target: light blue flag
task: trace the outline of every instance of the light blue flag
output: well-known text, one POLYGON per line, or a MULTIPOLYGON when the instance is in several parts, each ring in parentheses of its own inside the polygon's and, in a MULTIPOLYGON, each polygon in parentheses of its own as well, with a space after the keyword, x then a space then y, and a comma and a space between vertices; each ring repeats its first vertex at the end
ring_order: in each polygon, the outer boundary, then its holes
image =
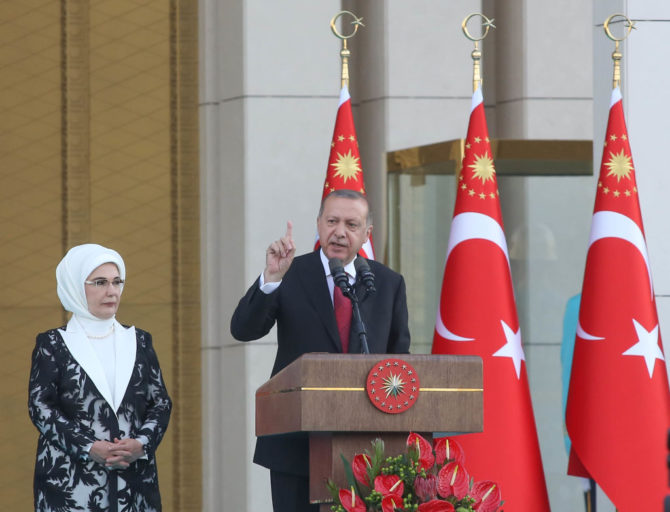
POLYGON ((560 354, 562 370, 562 395, 563 421, 564 441, 568 457, 570 453, 571 442, 565 424, 565 416, 572 364, 576 333, 578 321, 581 294, 577 294, 567 301, 563 322, 563 334, 561 344, 561 354, 560 354))

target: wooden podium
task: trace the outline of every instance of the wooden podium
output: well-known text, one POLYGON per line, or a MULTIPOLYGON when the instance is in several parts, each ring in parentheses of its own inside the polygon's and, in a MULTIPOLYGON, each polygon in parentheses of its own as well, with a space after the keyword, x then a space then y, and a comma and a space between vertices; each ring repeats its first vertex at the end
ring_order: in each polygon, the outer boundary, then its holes
POLYGON ((479 357, 469 356, 392 354, 373 354, 369 355, 312 353, 304 355, 278 373, 256 391, 256 436, 263 436, 308 431, 310 446, 310 501, 321 504, 321 510, 328 510, 332 499, 325 485, 326 479, 331 478, 341 487, 347 486, 340 454, 351 461, 354 454, 370 449, 372 440, 379 437, 385 441, 387 455, 406 453, 405 442, 409 432, 422 432, 429 438, 435 433, 450 433, 481 432, 483 423, 483 399, 482 362, 479 357), (415 368, 420 382, 420 389, 414 406, 399 414, 388 414, 375 407, 367 396, 366 383, 370 370, 381 361, 389 358, 400 359, 415 368))

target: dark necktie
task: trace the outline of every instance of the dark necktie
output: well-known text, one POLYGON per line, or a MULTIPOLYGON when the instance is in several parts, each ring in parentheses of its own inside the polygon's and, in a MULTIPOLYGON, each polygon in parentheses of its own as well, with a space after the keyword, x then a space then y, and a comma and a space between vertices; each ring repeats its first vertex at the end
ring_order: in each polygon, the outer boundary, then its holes
POLYGON ((339 286, 335 286, 333 294, 334 300, 334 308, 335 316, 342 345, 342 353, 348 353, 349 343, 349 336, 351 324, 352 312, 352 305, 350 300, 344 296, 342 291, 339 286))

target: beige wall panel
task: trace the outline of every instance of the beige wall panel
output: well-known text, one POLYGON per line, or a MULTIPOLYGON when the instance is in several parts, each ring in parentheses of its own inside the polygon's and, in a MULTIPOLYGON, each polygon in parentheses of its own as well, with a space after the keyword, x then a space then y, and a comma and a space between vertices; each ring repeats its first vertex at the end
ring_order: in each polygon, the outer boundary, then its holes
POLYGON ((32 477, 37 433, 29 420, 26 407, 30 357, 36 333, 63 324, 66 318, 55 294, 55 267, 67 247, 89 241, 113 247, 123 255, 128 268, 128 282, 118 319, 151 332, 174 406, 171 423, 158 455, 164 510, 201 510, 200 416, 199 216, 197 134, 197 51, 197 2, 184 1, 80 0, 14 0, 0 3, 0 68, 0 109, 3 121, 0 140, 0 232, 4 243, 0 256, 2 288, 0 323, 6 338, 0 349, 0 446, 7 462, 0 469, 0 511, 32 509, 32 477))
POLYGON ((139 303, 169 302, 171 293, 170 150, 170 120, 169 97, 170 92, 169 3, 153 2, 138 8, 135 2, 111 1, 95 1, 91 6, 90 64, 91 68, 91 200, 92 240, 115 247, 127 259, 129 284, 125 298, 126 303, 139 303))
MULTIPOLYGON (((90 76, 90 216, 91 222, 90 241, 115 248, 123 255, 127 268, 127 284, 118 317, 123 323, 131 323, 152 333, 156 349, 170 394, 174 400, 173 357, 172 274, 170 172, 170 45, 170 15, 168 2, 151 2, 138 6, 136 2, 120 0, 101 0, 90 3, 90 76), (152 109, 136 109, 140 105, 153 105, 152 109)), ((168 452, 174 441, 173 422, 158 452, 158 461, 163 504, 167 510, 175 510, 173 501, 175 485, 168 452)))
POLYGON ((0 281, 4 284, 0 299, 0 328, 4 335, 0 347, 0 447, 5 461, 0 468, 0 511, 30 510, 32 506, 32 478, 37 432, 30 422, 27 411, 27 386, 31 353, 37 332, 62 323, 62 317, 55 295, 54 265, 61 256, 61 150, 60 31, 60 2, 15 0, 1 2, 0 12, 3 28, 0 35, 0 114, 2 121, 0 131, 0 238, 3 244, 0 253, 0 281))
POLYGON ((198 79, 198 4, 190 0, 171 1, 171 124, 172 235, 173 241, 173 257, 172 266, 173 296, 175 300, 173 324, 175 340, 173 344, 175 386, 178 391, 175 400, 179 407, 173 417, 174 434, 176 439, 172 470, 175 482, 174 496, 175 508, 181 511, 198 511, 202 510, 201 371, 200 256, 200 217, 198 79))

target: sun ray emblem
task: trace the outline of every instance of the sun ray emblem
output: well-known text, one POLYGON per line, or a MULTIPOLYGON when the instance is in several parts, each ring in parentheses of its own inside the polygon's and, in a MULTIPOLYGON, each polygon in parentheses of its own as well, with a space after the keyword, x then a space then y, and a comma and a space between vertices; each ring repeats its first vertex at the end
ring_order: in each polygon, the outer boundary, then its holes
POLYGON ((486 154, 479 156, 475 154, 475 163, 468 165, 473 171, 474 178, 478 178, 482 181, 482 185, 488 181, 492 180, 495 174, 495 170, 492 159, 486 154))
POLYGON ((335 176, 340 177, 345 183, 350 179, 356 179, 358 174, 362 172, 359 162, 361 158, 352 155, 351 149, 349 152, 345 154, 338 153, 337 161, 331 164, 336 169, 335 176))
POLYGON ((383 379, 383 383, 382 389, 386 392, 386 397, 393 396, 395 398, 400 394, 404 393, 404 389, 405 383, 402 379, 400 375, 391 373, 391 374, 383 379))
POLYGON ((633 167, 631 157, 625 154, 623 149, 617 154, 610 152, 610 157, 609 161, 605 163, 608 169, 607 176, 615 176, 618 182, 623 178, 630 179, 630 175, 633 170, 633 167))
POLYGON ((379 362, 369 370, 366 385, 367 395, 374 407, 387 414, 396 414, 404 412, 413 406, 416 402, 420 392, 420 381, 416 370, 406 361, 399 359, 386 359, 379 362))

